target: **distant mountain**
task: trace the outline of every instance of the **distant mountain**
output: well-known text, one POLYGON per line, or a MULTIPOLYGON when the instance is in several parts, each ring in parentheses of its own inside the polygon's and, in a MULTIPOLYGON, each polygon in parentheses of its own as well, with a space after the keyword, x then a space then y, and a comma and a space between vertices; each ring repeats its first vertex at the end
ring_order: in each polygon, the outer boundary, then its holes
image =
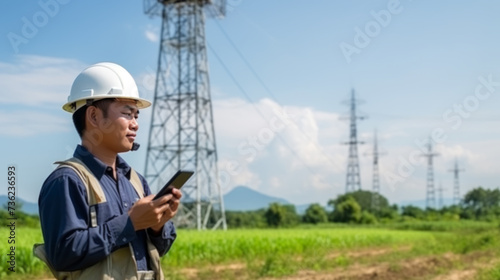
MULTIPOLYGON (((270 203, 276 202, 282 204, 292 204, 284 199, 277 197, 269 196, 244 186, 238 186, 223 196, 225 210, 232 211, 249 211, 268 208, 270 203)), ((23 203, 22 211, 29 214, 34 214, 38 215, 38 207, 37 203, 29 202, 22 199, 23 198, 16 197, 17 201, 23 203)), ((302 205, 296 205, 296 212, 302 215, 310 204, 304 204, 302 205)), ((0 208, 9 201, 7 195, 0 195, 0 208)))
MULTIPOLYGON (((19 202, 23 203, 22 204, 22 211, 28 214, 34 214, 38 215, 38 204, 36 203, 24 201, 22 198, 16 197, 16 204, 19 202)), ((0 207, 2 207, 7 204, 8 201, 10 201, 6 195, 0 195, 0 207)), ((17 208, 16 206, 16 210, 20 210, 17 208)))
POLYGON ((268 207, 270 203, 276 202, 282 204, 290 204, 289 202, 281 198, 269 196, 244 186, 238 186, 223 196, 225 210, 232 211, 249 211, 256 210, 268 207))

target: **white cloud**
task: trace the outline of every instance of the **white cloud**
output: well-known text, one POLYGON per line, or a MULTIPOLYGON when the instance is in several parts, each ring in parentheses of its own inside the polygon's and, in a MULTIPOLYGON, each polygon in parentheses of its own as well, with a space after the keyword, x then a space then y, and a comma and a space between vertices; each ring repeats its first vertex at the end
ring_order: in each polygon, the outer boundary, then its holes
MULTIPOLYGON (((0 106, 2 107, 0 123, 3 129, 0 134, 5 136, 24 137, 31 136, 41 133, 66 131, 73 128, 68 114, 62 111, 61 107, 66 101, 75 78, 87 65, 77 60, 52 57, 47 57, 32 55, 18 55, 13 63, 0 62, 0 101, 0 106)), ((152 99, 152 91, 154 87, 155 72, 148 66, 145 73, 141 74, 136 80, 142 96, 148 99, 152 99)))
MULTIPOLYGON (((268 99, 263 99, 253 103, 237 98, 214 100, 214 114, 221 173, 232 169, 231 182, 235 182, 225 187, 225 192, 237 185, 245 185, 269 195, 282 197, 293 203, 319 202, 323 203, 345 191, 345 176, 348 152, 348 147, 341 144, 348 140, 348 122, 340 120, 338 114, 297 106, 284 106, 268 99), (226 168, 237 164, 238 168, 226 168)), ((379 150, 387 153, 379 158, 381 191, 393 204, 405 200, 425 200, 426 190, 427 162, 416 142, 425 142, 429 131, 440 125, 426 120, 413 119, 404 121, 396 120, 386 125, 392 129, 378 129, 379 150), (395 174, 403 177, 402 181, 391 185, 387 178, 387 174, 395 174), (410 162, 410 155, 414 156, 413 163, 407 166, 405 162, 410 162)), ((466 192, 465 182, 474 182, 471 186, 484 185, 492 185, 492 179, 496 177, 500 147, 496 144, 498 138, 488 130, 490 141, 481 141, 459 137, 449 131, 446 143, 435 145, 435 151, 441 154, 434 159, 435 186, 442 182, 445 187, 452 185, 453 175, 449 170, 453 167, 454 161, 457 157, 467 172, 461 175, 464 182, 463 193, 466 192), (455 144, 456 139, 463 141, 459 144, 455 144)), ((362 189, 371 190, 372 184, 372 150, 373 132, 360 127, 358 134, 367 144, 357 147, 361 170, 362 189)), ((459 133, 465 133, 466 126, 459 133)), ((446 198, 452 195, 444 193, 446 198)))
POLYGON ((259 176, 254 172, 250 170, 249 165, 246 164, 242 164, 242 162, 231 158, 223 158, 218 161, 219 175, 220 175, 221 191, 222 193, 226 193, 236 186, 246 186, 254 189, 258 189, 258 187, 261 183, 259 176))
POLYGON ((3 108, 0 114, 1 135, 15 137, 28 137, 38 134, 68 131, 73 128, 69 118, 60 117, 64 114, 61 107, 67 99, 73 79, 84 67, 83 63, 76 60, 32 55, 21 55, 16 57, 13 63, 0 62, 0 99, 0 104, 3 108))
POLYGON ((159 41, 159 29, 156 27, 151 26, 153 25, 148 25, 144 33, 145 37, 150 41, 154 43, 160 42, 159 41))
POLYGON ((0 128, 1 126, 0 135, 5 136, 23 137, 32 136, 37 134, 59 132, 64 132, 73 130, 73 126, 69 118, 66 119, 47 113, 33 111, 19 110, 21 111, 8 112, 0 111, 0 128))
POLYGON ((283 106, 269 99, 263 99, 253 104, 240 99, 214 100, 214 112, 218 145, 220 173, 230 174, 231 182, 236 182, 230 188, 239 185, 245 185, 270 195, 282 197, 291 201, 300 201, 307 192, 320 197, 327 194, 329 199, 334 197, 332 193, 342 185, 337 182, 344 178, 346 147, 339 144, 341 139, 345 137, 344 125, 339 119, 337 114, 316 111, 310 108, 305 108, 294 106, 283 106))
POLYGON ((83 67, 83 63, 76 60, 30 55, 19 55, 13 63, 0 62, 0 93, 0 104, 16 104, 32 106, 38 106, 50 104, 63 104, 67 99, 71 86, 73 80, 83 67))
MULTIPOLYGON (((214 99, 213 103, 219 162, 218 163, 223 192, 227 192, 236 185, 244 185, 273 196, 283 197, 293 203, 324 202, 344 192, 348 147, 340 144, 348 140, 349 123, 340 119, 338 114, 301 106, 286 106, 269 99, 263 99, 253 103, 237 98, 230 98, 221 93, 219 99, 214 99)), ((401 158, 407 159, 411 152, 417 150, 416 140, 425 140, 433 128, 445 128, 447 139, 442 145, 436 145, 436 151, 442 154, 435 160, 436 184, 441 177, 444 185, 451 185, 452 175, 449 171, 457 157, 466 170, 462 177, 464 184, 463 193, 469 188, 479 185, 496 187, 500 149, 498 145, 498 132, 489 126, 481 125, 477 122, 466 122, 457 130, 452 130, 441 122, 415 119, 403 120, 387 121, 379 130, 379 148, 388 153, 380 160, 381 192, 393 202, 416 199, 425 199, 425 187, 426 165, 425 159, 421 157, 411 173, 403 182, 390 187, 382 174, 398 171, 401 158)), ((0 135, 11 137, 29 137, 45 133, 64 132, 73 129, 69 118, 62 117, 61 105, 66 100, 73 80, 86 65, 78 60, 26 55, 17 57, 13 63, 0 62, 0 107, 0 124, 3 129, 0 135)), ((360 139, 368 143, 359 147, 359 156, 363 189, 371 189, 372 158, 363 154, 372 151, 371 139, 373 129, 366 129, 367 124, 362 123, 359 128, 360 139)), ((155 73, 154 68, 147 68, 135 79, 143 96, 152 98, 155 73)), ((148 123, 142 123, 145 146, 148 123)), ((140 122, 149 120, 150 109, 145 116, 141 116, 140 122)))

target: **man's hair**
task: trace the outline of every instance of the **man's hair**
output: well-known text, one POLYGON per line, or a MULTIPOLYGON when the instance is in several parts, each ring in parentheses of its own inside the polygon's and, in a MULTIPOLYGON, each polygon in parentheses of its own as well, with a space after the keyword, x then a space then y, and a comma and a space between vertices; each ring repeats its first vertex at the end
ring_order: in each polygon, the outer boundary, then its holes
POLYGON ((86 112, 89 106, 94 106, 102 110, 104 118, 108 118, 108 111, 110 104, 116 99, 112 98, 105 98, 107 99, 102 99, 92 102, 88 102, 88 104, 83 106, 73 113, 73 122, 78 133, 81 139, 83 135, 85 128, 85 120, 86 112))

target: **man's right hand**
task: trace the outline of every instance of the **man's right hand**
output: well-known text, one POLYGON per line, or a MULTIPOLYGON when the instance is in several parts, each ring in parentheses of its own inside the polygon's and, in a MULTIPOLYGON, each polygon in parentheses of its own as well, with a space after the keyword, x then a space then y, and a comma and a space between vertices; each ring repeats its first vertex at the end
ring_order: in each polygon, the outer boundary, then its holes
POLYGON ((136 231, 153 227, 157 227, 163 224, 169 220, 164 216, 165 212, 171 207, 169 202, 172 200, 173 196, 172 194, 165 195, 153 201, 154 196, 156 196, 152 194, 137 201, 131 208, 128 213, 134 227, 136 231))

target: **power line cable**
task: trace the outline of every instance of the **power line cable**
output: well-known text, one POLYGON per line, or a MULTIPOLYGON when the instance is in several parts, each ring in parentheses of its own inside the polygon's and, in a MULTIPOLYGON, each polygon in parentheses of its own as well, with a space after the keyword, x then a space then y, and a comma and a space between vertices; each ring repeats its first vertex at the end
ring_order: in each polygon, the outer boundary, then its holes
MULTIPOLYGON (((279 100, 273 93, 257 72, 239 49, 227 33, 220 24, 220 23, 216 21, 216 24, 226 39, 230 44, 254 76, 269 95, 278 102, 282 104, 279 100)), ((335 167, 338 167, 332 159, 326 155, 325 151, 314 142, 299 126, 294 123, 297 128, 305 137, 320 153, 322 155, 335 167)))
MULTIPOLYGON (((260 109, 256 106, 251 98, 245 90, 241 85, 236 79, 227 66, 221 59, 219 56, 207 41, 207 45, 216 58, 217 59, 233 82, 243 94, 256 111, 262 118, 266 122, 266 118, 260 109)), ((312 175, 316 174, 300 157, 278 133, 274 133, 285 145, 300 162, 304 164, 304 165, 312 175)))
POLYGON ((223 34, 226 39, 237 53, 238 55, 249 69, 252 73, 254 76, 264 88, 271 97, 278 101, 278 99, 272 92, 267 85, 261 78, 252 66, 241 52, 239 49, 232 40, 227 33, 220 24, 219 22, 215 22, 223 34))

